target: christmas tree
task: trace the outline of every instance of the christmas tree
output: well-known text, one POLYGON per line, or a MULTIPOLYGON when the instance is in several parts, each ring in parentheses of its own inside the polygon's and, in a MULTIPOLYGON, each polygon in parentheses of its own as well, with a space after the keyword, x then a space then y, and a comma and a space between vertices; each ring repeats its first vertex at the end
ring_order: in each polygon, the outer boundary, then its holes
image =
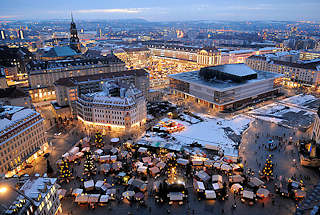
POLYGON ((68 161, 64 160, 62 160, 59 166, 59 177, 61 182, 65 182, 63 181, 69 182, 72 177, 72 172, 70 170, 70 166, 68 161))
POLYGON ((92 154, 91 152, 87 152, 85 153, 84 170, 84 174, 87 174, 89 176, 93 174, 96 174, 96 167, 93 159, 92 154))
POLYGON ((97 148, 102 148, 104 144, 103 141, 102 134, 100 133, 96 133, 95 136, 95 143, 97 148))
POLYGON ((271 177, 273 177, 273 166, 271 158, 271 155, 269 155, 269 156, 266 160, 264 167, 262 171, 263 177, 266 177, 268 179, 271 177))

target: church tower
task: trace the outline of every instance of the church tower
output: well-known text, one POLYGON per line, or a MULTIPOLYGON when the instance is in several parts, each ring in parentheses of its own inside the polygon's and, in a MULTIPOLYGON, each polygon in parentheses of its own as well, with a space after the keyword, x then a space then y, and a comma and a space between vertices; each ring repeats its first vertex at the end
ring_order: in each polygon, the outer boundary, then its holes
POLYGON ((72 13, 71 12, 71 17, 72 19, 70 27, 70 47, 75 50, 75 51, 79 53, 81 52, 80 48, 80 44, 77 32, 76 25, 74 21, 72 13))

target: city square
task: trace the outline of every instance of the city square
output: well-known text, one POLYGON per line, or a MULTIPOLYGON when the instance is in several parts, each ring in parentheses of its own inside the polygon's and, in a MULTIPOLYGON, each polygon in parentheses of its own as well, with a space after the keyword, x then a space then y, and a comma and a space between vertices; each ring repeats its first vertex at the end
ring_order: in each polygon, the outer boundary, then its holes
POLYGON ((108 214, 131 215, 164 214, 203 215, 207 214, 262 215, 320 215, 320 29, 319 2, 312 0, 302 2, 269 0, 238 2, 234 0, 224 1, 139 1, 134 2, 126 0, 111 2, 100 0, 87 2, 83 0, 73 1, 53 0, 49 2, 34 0, 26 2, 2 0, 0 12, 0 215, 63 215, 108 214))

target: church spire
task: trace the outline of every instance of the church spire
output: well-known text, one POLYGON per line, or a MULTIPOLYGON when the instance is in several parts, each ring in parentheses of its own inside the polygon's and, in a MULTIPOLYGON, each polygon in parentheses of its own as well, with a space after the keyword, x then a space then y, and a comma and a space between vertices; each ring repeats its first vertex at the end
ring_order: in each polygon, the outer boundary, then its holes
POLYGON ((76 24, 75 24, 72 12, 71 11, 71 16, 70 33, 70 47, 75 50, 75 51, 79 53, 80 51, 80 44, 77 32, 76 24))

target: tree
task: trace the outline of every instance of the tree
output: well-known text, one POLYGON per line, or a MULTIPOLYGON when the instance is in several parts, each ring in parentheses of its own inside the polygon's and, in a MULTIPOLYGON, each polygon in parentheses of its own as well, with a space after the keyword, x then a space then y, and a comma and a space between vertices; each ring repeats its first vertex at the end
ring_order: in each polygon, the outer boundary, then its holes
POLYGON ((68 161, 63 159, 60 164, 59 167, 59 177, 61 182, 65 182, 63 181, 69 182, 72 177, 72 172, 70 170, 70 165, 68 161))
POLYGON ((94 139, 97 148, 103 148, 104 144, 102 134, 100 133, 96 133, 95 136, 95 141, 94 139))
POLYGON ((263 177, 267 178, 269 181, 270 177, 273 177, 273 166, 271 158, 271 155, 269 155, 269 156, 266 160, 265 164, 262 171, 263 177))
POLYGON ((84 170, 84 174, 87 174, 89 176, 93 174, 96 174, 96 168, 92 155, 93 154, 89 151, 90 152, 85 152, 84 170))
POLYGON ((47 162, 47 174, 49 174, 53 173, 53 169, 48 159, 47 162))

